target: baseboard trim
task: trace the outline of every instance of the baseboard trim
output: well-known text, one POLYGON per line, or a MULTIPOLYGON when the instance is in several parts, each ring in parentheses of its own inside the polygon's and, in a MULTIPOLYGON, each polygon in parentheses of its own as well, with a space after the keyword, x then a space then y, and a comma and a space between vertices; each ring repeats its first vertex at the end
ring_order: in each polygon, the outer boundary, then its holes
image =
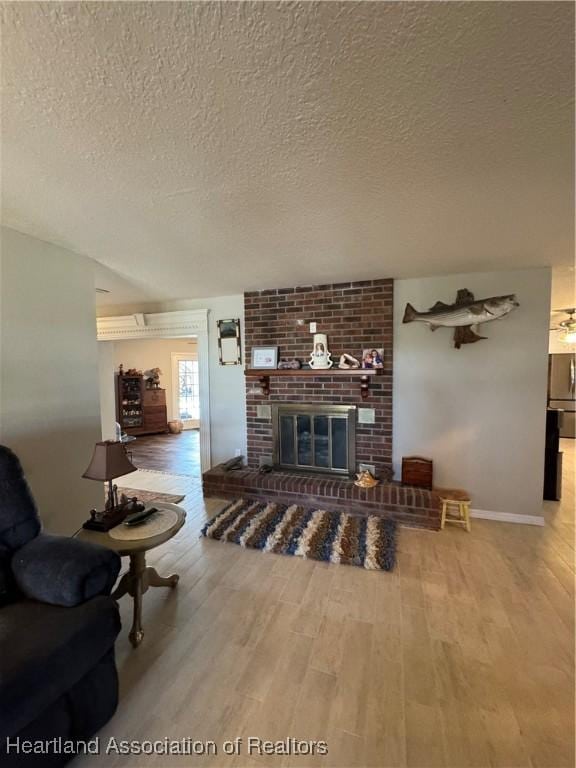
POLYGON ((482 510, 471 509, 470 513, 473 518, 485 519, 499 522, 523 524, 539 526, 545 526, 545 521, 543 516, 529 515, 482 510))

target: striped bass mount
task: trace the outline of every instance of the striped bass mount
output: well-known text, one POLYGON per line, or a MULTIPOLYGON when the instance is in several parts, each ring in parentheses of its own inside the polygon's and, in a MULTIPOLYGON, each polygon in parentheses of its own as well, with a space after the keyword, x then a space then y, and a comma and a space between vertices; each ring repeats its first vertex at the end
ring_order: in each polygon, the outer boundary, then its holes
POLYGON ((432 331, 440 327, 447 327, 454 328, 454 346, 459 349, 462 344, 473 343, 484 338, 473 331, 471 327, 504 317, 519 306, 518 302, 514 294, 489 298, 475 301, 473 294, 466 289, 458 290, 456 302, 450 305, 439 301, 426 312, 418 312, 409 302, 406 306, 402 323, 418 322, 427 323, 432 331))

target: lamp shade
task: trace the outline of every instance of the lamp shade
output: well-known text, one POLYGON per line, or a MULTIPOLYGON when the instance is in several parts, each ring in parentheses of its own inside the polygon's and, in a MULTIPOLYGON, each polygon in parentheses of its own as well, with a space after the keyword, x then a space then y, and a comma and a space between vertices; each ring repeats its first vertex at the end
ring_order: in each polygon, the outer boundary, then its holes
POLYGON ((138 469, 130 461, 127 456, 123 444, 119 442, 107 441, 102 441, 95 444, 94 452, 92 458, 88 467, 83 474, 85 478, 102 481, 107 481, 135 471, 138 469))

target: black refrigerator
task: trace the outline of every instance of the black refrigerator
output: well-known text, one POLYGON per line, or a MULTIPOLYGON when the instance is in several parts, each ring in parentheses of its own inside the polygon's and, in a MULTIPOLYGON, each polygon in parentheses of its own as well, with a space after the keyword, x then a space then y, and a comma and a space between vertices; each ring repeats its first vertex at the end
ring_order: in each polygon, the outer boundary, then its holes
POLYGON ((548 408, 546 414, 545 464, 543 498, 547 500, 559 501, 561 499, 562 487, 562 453, 559 449, 560 432, 562 425, 564 412, 561 410, 548 408))
POLYGON ((548 404, 549 408, 563 410, 562 425, 560 429, 560 438, 576 438, 576 355, 572 353, 549 355, 548 404))

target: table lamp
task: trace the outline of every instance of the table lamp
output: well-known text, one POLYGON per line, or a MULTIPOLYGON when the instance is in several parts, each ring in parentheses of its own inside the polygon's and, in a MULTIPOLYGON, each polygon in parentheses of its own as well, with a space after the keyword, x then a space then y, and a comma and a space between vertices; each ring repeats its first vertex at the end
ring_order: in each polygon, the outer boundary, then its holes
POLYGON ((108 482, 108 495, 105 507, 106 511, 112 512, 116 506, 114 495, 113 479, 138 470, 127 457, 124 446, 121 442, 107 441, 96 442, 93 455, 89 465, 82 476, 89 479, 108 482))

